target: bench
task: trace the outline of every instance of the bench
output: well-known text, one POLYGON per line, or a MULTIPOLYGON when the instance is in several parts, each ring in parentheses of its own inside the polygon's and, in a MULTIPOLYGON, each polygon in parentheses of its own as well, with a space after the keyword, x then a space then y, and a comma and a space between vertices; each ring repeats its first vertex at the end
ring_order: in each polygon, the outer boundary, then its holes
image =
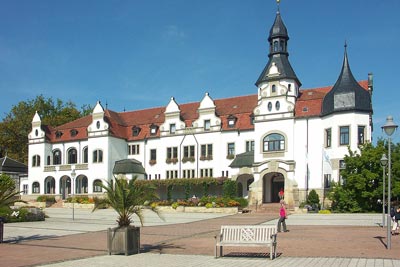
POLYGON ((225 226, 221 226, 221 230, 219 235, 215 236, 216 241, 215 252, 215 257, 218 258, 217 252, 219 246, 220 250, 219 254, 221 258, 223 255, 223 246, 261 246, 259 247, 270 246, 270 259, 276 258, 277 234, 277 226, 273 225, 227 225, 225 226))

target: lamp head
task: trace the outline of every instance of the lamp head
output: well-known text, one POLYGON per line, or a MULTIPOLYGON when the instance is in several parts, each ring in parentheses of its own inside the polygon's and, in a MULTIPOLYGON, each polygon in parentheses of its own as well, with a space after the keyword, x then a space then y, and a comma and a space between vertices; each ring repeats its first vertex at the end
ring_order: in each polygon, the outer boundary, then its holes
POLYGON ((393 122, 393 118, 392 116, 388 116, 386 120, 386 124, 381 127, 389 137, 393 134, 396 129, 397 129, 398 125, 397 125, 393 122))
POLYGON ((388 157, 387 159, 386 154, 383 154, 381 159, 380 160, 382 166, 385 167, 386 166, 388 162, 388 157))

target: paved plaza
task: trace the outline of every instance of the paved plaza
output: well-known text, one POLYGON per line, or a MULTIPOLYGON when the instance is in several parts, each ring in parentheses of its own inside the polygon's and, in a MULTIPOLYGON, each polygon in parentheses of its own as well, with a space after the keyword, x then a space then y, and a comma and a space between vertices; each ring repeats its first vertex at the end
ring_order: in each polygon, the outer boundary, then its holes
POLYGON ((111 210, 100 210, 93 213, 89 210, 75 209, 73 221, 71 209, 47 208, 46 213, 49 217, 43 222, 36 222, 5 224, 4 243, 0 245, 0 267, 37 266, 70 267, 85 266, 155 266, 216 266, 293 266, 400 266, 400 236, 392 236, 392 250, 386 250, 386 228, 379 227, 382 222, 382 214, 292 214, 287 221, 289 232, 278 234, 278 258, 269 261, 269 248, 245 248, 234 247, 225 249, 226 257, 215 259, 213 255, 214 249, 214 237, 222 224, 276 224, 277 216, 273 214, 252 213, 231 215, 206 213, 163 213, 164 221, 148 211, 145 215, 145 223, 141 230, 142 254, 129 256, 115 255, 107 256, 105 229, 115 226, 116 213, 111 210))

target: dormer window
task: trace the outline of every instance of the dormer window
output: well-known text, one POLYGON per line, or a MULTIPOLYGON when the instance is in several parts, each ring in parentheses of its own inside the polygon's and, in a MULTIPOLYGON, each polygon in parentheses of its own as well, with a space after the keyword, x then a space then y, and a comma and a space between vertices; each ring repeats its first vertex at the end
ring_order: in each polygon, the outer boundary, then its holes
POLYGON ((100 121, 97 121, 96 124, 97 129, 100 129, 100 121))
POLYGON ((253 125, 254 125, 255 118, 254 114, 251 114, 250 117, 250 124, 253 125))
POLYGON ((176 130, 176 124, 170 124, 170 134, 175 134, 176 130))
POLYGON ((227 118, 228 122, 228 127, 230 128, 234 128, 236 125, 237 118, 235 116, 231 115, 227 118))
POLYGON ((211 127, 211 124, 210 120, 204 120, 204 130, 206 131, 210 131, 211 127))
POLYGON ((157 134, 158 126, 153 124, 150 126, 150 135, 156 135, 157 134))
POLYGON ((138 136, 141 130, 141 128, 136 126, 135 126, 133 127, 132 128, 132 136, 138 136))
POLYGON ((71 131, 70 129, 70 133, 71 137, 73 137, 77 136, 78 132, 76 129, 72 129, 71 131))
POLYGON ((60 137, 64 134, 60 131, 56 131, 56 133, 55 134, 57 139, 62 138, 60 137))
POLYGON ((272 93, 276 93, 276 85, 272 85, 271 93, 272 91, 272 93))

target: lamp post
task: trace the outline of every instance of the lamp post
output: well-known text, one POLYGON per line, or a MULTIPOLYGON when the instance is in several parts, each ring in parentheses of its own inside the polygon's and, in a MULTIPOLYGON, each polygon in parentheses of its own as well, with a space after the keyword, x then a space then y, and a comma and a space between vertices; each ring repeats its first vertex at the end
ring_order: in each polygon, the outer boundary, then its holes
POLYGON ((392 116, 388 116, 386 120, 386 123, 382 127, 388 137, 388 210, 387 231, 387 249, 391 249, 391 220, 390 216, 391 204, 391 136, 394 132, 397 129, 398 125, 394 124, 392 116))
POLYGON ((382 227, 385 227, 385 169, 388 162, 388 160, 385 153, 384 155, 383 153, 381 160, 380 158, 381 165, 383 168, 383 190, 382 213, 382 227))
POLYGON ((71 192, 72 190, 72 220, 74 220, 74 205, 75 201, 74 197, 75 189, 75 180, 76 174, 75 169, 72 169, 71 175, 72 181, 71 192))

